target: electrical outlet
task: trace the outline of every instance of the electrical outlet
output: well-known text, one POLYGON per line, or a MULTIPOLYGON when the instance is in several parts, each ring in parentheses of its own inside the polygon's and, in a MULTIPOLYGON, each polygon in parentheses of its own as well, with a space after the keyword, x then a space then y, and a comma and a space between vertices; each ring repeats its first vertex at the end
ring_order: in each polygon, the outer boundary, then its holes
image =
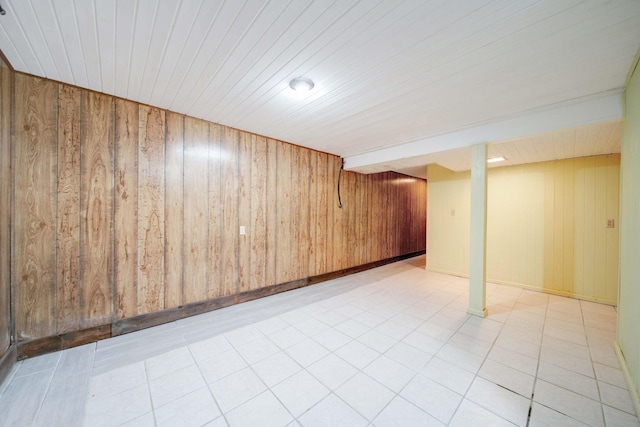
POLYGON ((240 226, 240 235, 246 235, 246 227, 244 226, 240 226))
POLYGON ((607 219, 607 228, 615 228, 615 220, 610 218, 611 219, 607 219))

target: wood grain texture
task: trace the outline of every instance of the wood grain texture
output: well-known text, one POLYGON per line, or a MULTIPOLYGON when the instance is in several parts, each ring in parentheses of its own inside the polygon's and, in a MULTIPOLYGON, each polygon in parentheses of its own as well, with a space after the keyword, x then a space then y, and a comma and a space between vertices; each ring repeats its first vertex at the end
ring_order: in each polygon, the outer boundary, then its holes
POLYGON ((139 104, 129 101, 116 99, 115 151, 116 155, 115 174, 115 203, 114 222, 115 244, 115 285, 116 289, 115 310, 115 317, 121 318, 137 315, 138 297, 137 287, 138 281, 138 226, 137 222, 138 208, 138 143, 139 121, 139 104))
POLYGON ((249 275, 251 282, 250 289, 258 289, 267 286, 267 217, 267 200, 268 170, 267 141, 265 137, 258 136, 252 140, 251 151, 251 181, 250 185, 251 197, 250 242, 250 270, 249 275))
POLYGON ((3 373, 8 375, 10 366, 8 361, 4 365, 7 369, 3 369, 2 357, 8 350, 11 344, 11 333, 12 326, 10 296, 11 286, 10 264, 11 258, 11 231, 10 227, 11 209, 11 136, 10 128, 11 124, 11 112, 13 80, 13 74, 4 60, 0 59, 0 384, 4 377, 3 373))
POLYGON ((57 216, 57 303, 58 323, 57 332, 68 332, 79 328, 80 312, 79 286, 80 282, 80 266, 79 262, 80 248, 80 124, 76 118, 80 115, 81 99, 81 89, 62 85, 59 90, 58 103, 58 142, 57 189, 58 193, 57 216))
POLYGON ((222 212, 221 193, 222 185, 221 166, 222 162, 221 158, 222 154, 221 149, 223 126, 210 124, 209 129, 208 198, 208 223, 210 232, 208 234, 208 271, 207 298, 213 298, 224 295, 224 290, 221 277, 222 255, 221 237, 218 231, 222 225, 222 212))
POLYGON ((55 333, 57 320, 56 293, 56 220, 57 112, 58 84, 18 74, 15 77, 16 104, 15 109, 15 182, 15 201, 13 218, 15 226, 14 261, 15 276, 13 280, 16 286, 15 317, 17 340, 38 338, 55 333))
POLYGON ((183 195, 184 189, 183 185, 184 137, 184 116, 167 111, 165 124, 166 128, 165 173, 165 220, 164 224, 165 232, 165 251, 164 282, 165 286, 164 293, 165 299, 164 304, 165 308, 177 307, 183 303, 182 295, 183 283, 183 195))
MULTIPOLYGON (((2 124, 10 121, 4 86, 15 92, 15 142, 0 147, 0 164, 5 165, 14 149, 14 167, 0 170, 0 198, 13 177, 15 200, 9 207, 15 216, 14 279, 16 283, 16 321, 20 341, 49 337, 108 324, 113 320, 153 314, 195 303, 215 309, 223 299, 230 304, 243 300, 252 292, 255 297, 308 282, 310 277, 328 277, 338 271, 348 271, 416 249, 408 223, 424 222, 424 205, 414 206, 422 187, 407 184, 396 174, 361 175, 344 171, 342 187, 343 209, 337 208, 337 182, 341 158, 144 105, 18 74, 14 81, 1 74, 2 124), (395 195, 385 195, 394 179, 395 195), (239 225, 246 226, 246 236, 239 236, 239 225)), ((1 228, 8 227, 9 214, 3 218, 0 205, 0 245, 8 245, 1 228)), ((2 127, 0 137, 7 138, 9 126, 2 127)))
POLYGON ((86 98, 86 106, 83 110, 85 117, 81 131, 81 142, 83 150, 81 158, 81 247, 82 315, 81 326, 86 327, 104 324, 112 319, 114 309, 113 262, 113 204, 114 182, 114 143, 113 126, 114 101, 112 97, 88 91, 86 98))
POLYGON ((207 190, 208 184, 207 174, 209 145, 209 124, 201 120, 185 117, 184 130, 184 255, 184 286, 183 303, 189 303, 204 300, 207 294, 208 226, 209 219, 207 190))
POLYGON ((272 139, 267 139, 266 144, 266 234, 266 243, 265 248, 266 252, 265 285, 269 286, 277 284, 276 265, 277 255, 278 225, 278 173, 277 156, 278 142, 272 139))
POLYGON ((251 275, 251 240, 254 233, 252 219, 252 154, 252 147, 255 142, 256 135, 249 134, 244 132, 240 134, 239 141, 238 160, 236 172, 238 179, 238 225, 245 227, 245 235, 239 235, 238 240, 238 255, 237 259, 238 271, 238 292, 244 292, 254 287, 251 283, 255 279, 251 275))
POLYGON ((277 220, 276 261, 277 265, 276 270, 276 283, 281 283, 293 280, 291 253, 291 228, 292 204, 291 163, 292 147, 288 144, 278 142, 277 151, 277 220), (277 254, 289 254, 285 257, 277 254))
POLYGON ((164 180, 165 162, 164 158, 165 142, 165 112, 156 108, 140 106, 138 157, 138 186, 139 190, 138 207, 138 314, 146 313, 160 310, 164 308, 164 257, 165 250, 164 243, 164 228, 165 224, 164 211, 164 180))
POLYGON ((238 197, 239 184, 238 169, 239 147, 239 131, 225 126, 223 131, 221 148, 222 158, 221 172, 222 180, 221 194, 222 206, 222 226, 219 231, 222 237, 221 282, 224 295, 231 295, 238 292, 238 260, 239 240, 238 197))

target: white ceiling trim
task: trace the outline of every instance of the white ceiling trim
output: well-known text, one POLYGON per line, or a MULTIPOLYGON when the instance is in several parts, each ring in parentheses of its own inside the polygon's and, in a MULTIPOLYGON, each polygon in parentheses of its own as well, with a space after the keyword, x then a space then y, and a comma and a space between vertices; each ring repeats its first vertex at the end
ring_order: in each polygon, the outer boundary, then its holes
POLYGON ((345 169, 365 173, 373 173, 383 170, 393 170, 393 163, 405 159, 425 156, 454 149, 469 147, 475 144, 520 138, 526 136, 551 132, 556 130, 576 127, 601 122, 619 119, 623 117, 623 102, 621 89, 567 104, 557 105, 550 108, 538 109, 522 115, 420 140, 353 156, 345 157, 345 169))

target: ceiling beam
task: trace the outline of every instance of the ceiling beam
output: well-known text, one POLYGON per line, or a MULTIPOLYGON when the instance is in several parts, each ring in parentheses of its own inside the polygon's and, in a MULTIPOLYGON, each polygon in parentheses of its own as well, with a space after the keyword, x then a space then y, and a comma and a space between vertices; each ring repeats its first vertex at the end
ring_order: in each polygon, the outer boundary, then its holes
POLYGON ((564 103, 531 111, 504 119, 395 146, 351 156, 345 158, 345 169, 365 173, 369 173, 395 169, 394 163, 408 159, 470 146, 480 143, 501 141, 574 127, 623 118, 622 89, 584 98, 570 103, 564 103))

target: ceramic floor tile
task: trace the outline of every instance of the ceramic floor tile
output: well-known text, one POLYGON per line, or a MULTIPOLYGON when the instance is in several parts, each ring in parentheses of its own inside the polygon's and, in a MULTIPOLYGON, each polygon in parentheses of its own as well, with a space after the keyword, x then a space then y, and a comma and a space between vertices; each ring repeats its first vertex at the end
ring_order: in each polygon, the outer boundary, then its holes
POLYGON ((493 341, 489 342, 483 340, 469 335, 458 332, 451 337, 448 341, 448 343, 464 349, 483 358, 486 357, 493 345, 493 341))
POLYGON ((602 418, 602 409, 600 403, 578 394, 546 382, 542 380, 537 380, 534 392, 534 400, 539 403, 573 418, 590 425, 598 427, 604 426, 604 422, 602 418))
POLYGON ((464 399, 457 410, 453 418, 449 424, 450 427, 466 427, 470 426, 483 427, 513 427, 514 424, 502 418, 490 411, 466 399, 464 399))
POLYGON ((448 424, 456 410, 462 399, 462 396, 448 389, 421 375, 416 375, 401 392, 400 395, 444 424, 448 424))
POLYGON ((374 330, 389 336, 395 339, 401 339, 405 337, 411 333, 412 329, 394 322, 387 320, 374 328, 374 330))
POLYGON ((351 337, 341 332, 334 328, 330 328, 313 336, 314 340, 330 351, 334 351, 343 346, 349 342, 353 340, 351 337))
POLYGON ((419 373, 459 394, 464 395, 473 381, 475 377, 472 373, 447 362, 437 357, 432 358, 419 373))
POLYGON ((400 342, 388 350, 384 355, 402 364, 415 371, 420 371, 432 357, 432 355, 419 350, 406 344, 400 342))
POLYGON ((291 347, 286 350, 287 354, 303 367, 307 367, 317 361, 329 354, 329 352, 322 346, 311 339, 308 339, 291 347))
POLYGON ((428 321, 417 328, 416 331, 428 336, 438 339, 442 341, 447 341, 455 332, 454 330, 435 324, 431 323, 428 321))
POLYGON ((289 424, 294 419, 291 415, 276 398, 271 392, 266 391, 225 415, 230 427, 252 427, 256 426, 265 427, 283 427, 289 424))
POLYGON ((383 353, 390 349, 394 345, 399 341, 375 330, 369 330, 369 331, 357 338, 358 341, 379 352, 383 353))
POLYGON ((155 414, 156 422, 158 427, 199 427, 211 421, 220 416, 220 411, 208 388, 205 386, 185 395, 178 399, 156 409, 155 414))
POLYGON ((90 383, 89 393, 91 397, 98 399, 103 399, 139 385, 146 384, 147 380, 144 362, 138 362, 92 377, 90 383))
POLYGON ((342 347, 335 352, 335 354, 348 362, 357 368, 362 369, 368 365, 381 355, 381 354, 357 341, 351 341, 351 342, 342 347))
POLYGON ((572 371, 590 377, 595 378, 592 362, 591 360, 581 358, 556 350, 543 347, 541 351, 540 360, 572 371))
POLYGON ((336 325, 335 329, 350 337, 354 339, 362 335, 371 329, 367 326, 353 319, 349 319, 336 325))
POLYGON ((532 407, 529 427, 550 427, 554 426, 571 427, 587 427, 587 425, 581 422, 538 403, 534 401, 532 407))
POLYGON ((370 423, 366 419, 334 394, 331 394, 304 414, 298 420, 302 426, 307 427, 362 427, 366 426, 370 423))
POLYGON ((368 376, 361 373, 358 373, 337 389, 335 393, 353 408, 370 421, 374 419, 391 400, 395 394, 390 390, 368 376))
POLYGON ((635 410, 629 394, 628 390, 608 384, 608 383, 599 382, 598 384, 602 403, 611 407, 621 410, 630 414, 635 415, 635 410))
POLYGON ((271 390, 290 412, 296 417, 301 415, 329 394, 329 390, 316 379, 306 371, 301 371, 275 386, 271 390))
POLYGON ((248 364, 253 364, 279 352, 281 349, 266 337, 261 337, 242 345, 241 345, 236 348, 237 352, 241 355, 248 364))
POLYGON ((258 376, 249 368, 245 368, 233 374, 211 384, 210 385, 213 394, 223 414, 235 408, 266 390, 265 386, 258 376))
POLYGON ((85 425, 94 427, 119 425, 139 417, 151 411, 152 407, 147 384, 143 384, 103 399, 89 398, 87 402, 85 417, 85 425))
POLYGON ((153 412, 150 412, 131 420, 120 425, 120 427, 156 427, 155 417, 153 412))
POLYGON ((494 361, 510 367, 532 376, 536 375, 538 360, 535 358, 531 357, 500 347, 494 347, 488 354, 487 358, 494 361))
POLYGON ((307 339, 307 336, 292 326, 288 326, 285 328, 281 329, 276 332, 272 334, 268 335, 269 339, 282 349, 288 348, 307 339))
POLYGON ((622 370, 605 365, 597 363, 593 363, 594 368, 597 380, 623 388, 627 388, 626 381, 622 370))
POLYGON ((437 357, 468 371, 475 374, 480 368, 484 360, 484 358, 451 344, 446 344, 436 355, 437 357))
POLYGON ((372 424, 378 427, 399 427, 410 426, 433 427, 440 427, 445 425, 434 418, 411 403, 400 397, 395 397, 383 410, 375 419, 372 424))
POLYGON ((366 367, 363 371, 368 375, 393 391, 397 393, 401 391, 404 386, 417 374, 412 370, 397 362, 385 356, 381 356, 366 367))
POLYGON ((608 406, 603 404, 603 410, 606 423, 607 426, 624 427, 640 427, 640 423, 638 420, 637 416, 628 413, 608 406))
POLYGON ((288 323, 277 317, 273 317, 256 323, 253 326, 265 335, 269 335, 286 328, 291 326, 288 323))
POLYGON ((600 400, 600 396, 597 384, 595 379, 557 366, 541 360, 538 372, 538 378, 553 384, 577 393, 594 400, 600 400))
POLYGON ((211 383, 217 381, 246 367, 248 365, 236 350, 230 350, 216 356, 198 362, 198 365, 206 382, 211 383))
POLYGON ((412 346, 426 353, 431 354, 436 354, 445 344, 445 342, 418 332, 413 332, 403 338, 401 342, 412 346))
POLYGON ((264 334, 252 325, 242 327, 228 332, 224 334, 225 338, 236 348, 243 345, 260 338, 264 337, 264 334))
POLYGON ((204 425, 204 427, 228 427, 228 424, 223 416, 221 416, 204 425))
POLYGON ((203 388, 206 384, 198 368, 194 364, 187 367, 158 378, 153 379, 149 381, 149 386, 153 407, 157 408, 175 400, 198 389, 203 388))
POLYGON ((345 382, 356 374, 358 370, 350 364, 333 354, 329 354, 329 355, 308 367, 307 370, 309 372, 331 390, 335 390, 345 382))
POLYGON ((486 360, 478 373, 479 376, 500 386, 506 389, 514 392, 528 399, 531 398, 535 377, 526 374, 520 371, 490 360, 486 360))
POLYGON ((469 400, 511 422, 519 426, 526 426, 530 403, 530 399, 525 398, 515 393, 505 389, 491 382, 479 377, 475 379, 465 397, 469 400))
POLYGON ((158 378, 172 372, 179 370, 195 363, 195 362, 188 348, 186 347, 182 347, 168 352, 145 360, 145 362, 148 378, 153 379, 158 378))
POLYGON ((314 318, 310 319, 306 319, 300 322, 293 325, 294 327, 309 337, 313 337, 313 336, 330 328, 331 327, 327 325, 314 318))
POLYGON ((224 337, 220 335, 198 342, 190 344, 189 348, 193 357, 196 361, 205 360, 232 349, 231 344, 224 337))
POLYGON ((279 352, 253 365, 252 368, 268 387, 272 387, 287 378, 288 378, 303 369, 293 359, 283 352, 279 352))

